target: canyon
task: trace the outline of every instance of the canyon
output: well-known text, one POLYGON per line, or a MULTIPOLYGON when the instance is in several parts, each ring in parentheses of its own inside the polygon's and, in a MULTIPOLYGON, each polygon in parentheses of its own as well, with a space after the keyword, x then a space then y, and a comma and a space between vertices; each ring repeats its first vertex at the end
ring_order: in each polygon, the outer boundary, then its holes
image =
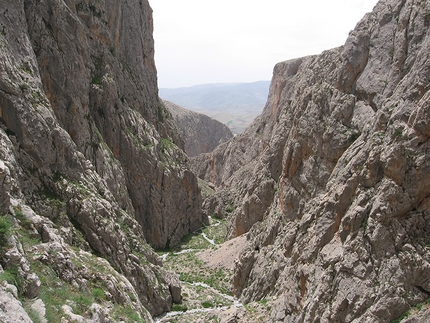
POLYGON ((163 101, 167 109, 172 115, 174 122, 177 127, 179 134, 184 142, 184 150, 188 157, 194 157, 203 153, 207 153, 212 151, 219 145, 227 141, 233 137, 233 135, 229 128, 224 124, 203 114, 186 109, 169 101, 163 101))
POLYGON ((0 12, 0 282, 0 321, 7 323, 24 322, 176 322, 345 322, 425 322, 430 320, 430 84, 430 2, 419 0, 381 0, 352 30, 344 45, 316 55, 280 62, 274 68, 268 99, 263 111, 243 133, 217 141, 207 152, 197 151, 193 157, 183 152, 188 142, 165 103, 158 96, 151 7, 147 1, 81 0, 5 0, 0 12), (162 316, 171 311, 185 313, 177 316, 162 316))

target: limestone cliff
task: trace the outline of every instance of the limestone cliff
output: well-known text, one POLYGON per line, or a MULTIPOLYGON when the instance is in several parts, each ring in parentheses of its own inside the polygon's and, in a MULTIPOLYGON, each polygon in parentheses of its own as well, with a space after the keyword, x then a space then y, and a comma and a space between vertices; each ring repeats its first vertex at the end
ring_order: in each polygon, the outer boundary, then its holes
POLYGON ((234 136, 228 127, 220 122, 205 115, 181 107, 169 101, 163 101, 166 107, 172 115, 180 135, 184 142, 184 149, 188 156, 193 157, 203 153, 211 152, 219 145, 227 141, 234 136))
POLYGON ((169 310, 173 301, 180 301, 180 285, 176 276, 165 271, 149 245, 162 248, 176 245, 185 234, 200 227, 205 220, 201 212, 201 197, 196 178, 188 169, 186 156, 182 150, 180 137, 174 129, 171 116, 158 97, 152 30, 152 13, 147 1, 129 0, 121 1, 65 0, 4 0, 0 9, 0 153, 1 199, 0 236, 2 279, 19 285, 19 294, 30 299, 39 297, 46 305, 47 316, 72 318, 79 311, 85 322, 91 315, 118 321, 150 321, 149 313, 155 315, 169 310), (92 301, 109 302, 115 306, 88 308, 92 301))
POLYGON ((430 131, 430 63, 429 2, 410 0, 380 0, 372 13, 367 14, 350 34, 344 46, 311 56, 280 63, 275 67, 268 101, 262 114, 246 131, 210 154, 201 155, 193 160, 195 173, 218 186, 217 197, 204 204, 215 210, 222 203, 230 205, 224 212, 230 219, 229 237, 247 233, 248 245, 236 263, 234 285, 235 294, 246 302, 265 298, 273 301, 269 322, 390 322, 430 296, 430 131))

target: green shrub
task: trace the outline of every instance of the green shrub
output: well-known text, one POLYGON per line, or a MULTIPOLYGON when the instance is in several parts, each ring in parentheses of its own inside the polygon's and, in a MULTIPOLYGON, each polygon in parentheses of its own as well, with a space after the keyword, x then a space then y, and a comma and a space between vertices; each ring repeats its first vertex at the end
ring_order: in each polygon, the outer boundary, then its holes
POLYGON ((73 297, 73 301, 75 302, 75 306, 74 309, 75 313, 79 314, 83 314, 88 310, 92 303, 90 299, 87 297, 83 295, 79 295, 75 297, 73 297))
POLYGON ((100 301, 104 299, 105 295, 104 291, 102 289, 98 288, 95 288, 91 290, 93 297, 98 301, 100 301))
POLYGON ((204 308, 210 308, 214 307, 214 304, 213 303, 208 301, 206 301, 202 302, 203 309, 204 308))
POLYGON ((32 229, 33 225, 31 221, 32 220, 27 219, 19 206, 18 206, 14 208, 14 215, 20 222, 20 226, 25 229, 29 230, 32 229))
POLYGON ((7 269, 9 270, 4 270, 3 273, 0 274, 0 283, 4 281, 5 281, 10 284, 15 285, 17 284, 17 271, 15 270, 11 270, 7 269))
POLYGON ((187 305, 183 304, 173 304, 171 308, 171 311, 178 312, 186 312, 188 309, 187 305))
POLYGON ((10 228, 12 227, 12 224, 8 216, 0 216, 0 247, 4 247, 8 244, 7 243, 10 232, 10 228))

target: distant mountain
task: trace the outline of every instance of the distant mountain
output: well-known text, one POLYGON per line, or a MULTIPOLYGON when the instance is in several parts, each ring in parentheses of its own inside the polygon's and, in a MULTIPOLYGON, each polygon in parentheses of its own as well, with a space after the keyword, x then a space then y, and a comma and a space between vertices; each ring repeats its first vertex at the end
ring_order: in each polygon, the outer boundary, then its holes
POLYGON ((260 81, 251 83, 224 83, 197 85, 196 86, 172 89, 160 88, 159 95, 162 99, 167 100, 186 108, 197 112, 205 114, 227 125, 234 134, 241 133, 262 111, 267 100, 270 85, 270 81, 260 81))
POLYGON ((233 137, 233 135, 229 128, 224 124, 203 114, 183 108, 169 101, 163 101, 166 107, 171 113, 178 128, 179 133, 184 141, 184 148, 187 155, 191 157, 196 156, 202 153, 210 152, 218 146, 218 145, 227 141, 233 137))

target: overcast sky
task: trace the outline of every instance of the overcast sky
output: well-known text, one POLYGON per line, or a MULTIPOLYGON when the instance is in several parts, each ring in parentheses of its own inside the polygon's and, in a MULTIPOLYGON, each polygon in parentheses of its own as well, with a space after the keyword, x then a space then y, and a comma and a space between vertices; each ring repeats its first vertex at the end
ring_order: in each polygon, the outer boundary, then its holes
POLYGON ((159 88, 172 88, 211 83, 248 82, 271 79, 274 65, 278 62, 293 58, 319 53, 324 50, 343 45, 349 33, 366 13, 372 11, 377 0, 219 0, 148 0, 153 10, 154 23, 155 57, 158 74, 159 88))

